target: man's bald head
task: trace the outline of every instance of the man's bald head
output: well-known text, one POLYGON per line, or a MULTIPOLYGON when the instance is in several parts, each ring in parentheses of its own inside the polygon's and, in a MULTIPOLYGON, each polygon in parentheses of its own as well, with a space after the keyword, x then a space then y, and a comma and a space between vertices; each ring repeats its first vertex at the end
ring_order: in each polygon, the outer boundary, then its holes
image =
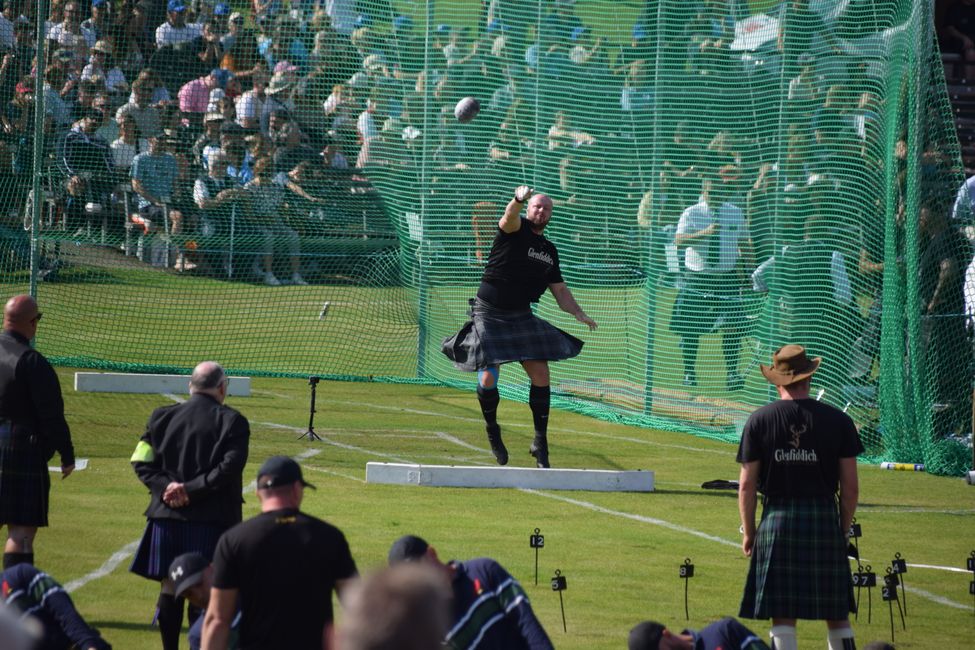
POLYGON ((190 394, 205 393, 213 396, 217 398, 222 402, 225 395, 225 389, 226 377, 221 365, 214 361, 205 361, 200 363, 195 367, 191 376, 190 385, 190 394))
POLYGON ((551 218, 553 207, 553 203, 551 198, 544 194, 536 194, 531 197, 528 203, 526 214, 526 218, 530 222, 533 229, 539 231, 545 227, 551 218))
POLYGON ((40 318, 40 313, 35 299, 31 295, 21 294, 8 299, 4 309, 4 329, 16 332, 28 338, 32 338, 36 334, 37 324, 40 318))

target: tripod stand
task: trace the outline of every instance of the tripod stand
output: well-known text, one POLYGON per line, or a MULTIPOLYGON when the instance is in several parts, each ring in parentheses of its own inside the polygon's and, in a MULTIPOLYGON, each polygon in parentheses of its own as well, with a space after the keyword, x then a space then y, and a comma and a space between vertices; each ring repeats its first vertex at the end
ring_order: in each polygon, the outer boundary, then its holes
POLYGON ((316 391, 317 385, 320 381, 320 377, 314 376, 310 376, 308 382, 310 386, 311 392, 310 411, 308 429, 305 433, 298 437, 299 440, 306 437, 311 441, 321 441, 322 439, 314 430, 314 416, 316 411, 315 407, 316 397, 316 391))

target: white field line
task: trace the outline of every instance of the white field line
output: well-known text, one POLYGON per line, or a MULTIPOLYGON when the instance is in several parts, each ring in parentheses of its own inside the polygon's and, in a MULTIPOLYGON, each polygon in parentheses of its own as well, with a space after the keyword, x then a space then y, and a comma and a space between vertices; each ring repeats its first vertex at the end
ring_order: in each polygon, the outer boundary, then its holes
POLYGON ((741 546, 740 542, 732 541, 663 520, 651 517, 609 509, 589 502, 560 495, 527 488, 519 488, 519 491, 565 502, 583 508, 604 514, 662 527, 677 532, 694 536, 727 546, 737 548, 741 546))
POLYGON ((66 592, 71 593, 75 591, 88 583, 106 576, 113 572, 118 566, 135 553, 139 546, 140 540, 136 540, 126 545, 121 549, 110 556, 110 558, 94 571, 63 585, 66 592))
POLYGON ((962 604, 920 588, 905 585, 904 587, 906 591, 930 600, 938 604, 957 609, 965 610, 969 610, 971 606, 962 604))
POLYGON ((919 514, 938 514, 961 515, 970 515, 975 514, 975 508, 971 509, 935 509, 923 507, 880 507, 858 506, 858 511, 881 514, 919 514))

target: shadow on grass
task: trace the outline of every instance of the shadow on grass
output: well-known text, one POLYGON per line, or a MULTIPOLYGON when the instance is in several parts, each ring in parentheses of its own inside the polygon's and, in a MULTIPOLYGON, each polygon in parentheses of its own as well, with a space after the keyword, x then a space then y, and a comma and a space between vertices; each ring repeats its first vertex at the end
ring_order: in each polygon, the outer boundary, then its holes
POLYGON ((736 491, 726 491, 706 490, 702 489, 698 490, 678 490, 656 489, 653 491, 658 494, 669 495, 674 495, 716 497, 731 498, 737 500, 738 495, 736 491))

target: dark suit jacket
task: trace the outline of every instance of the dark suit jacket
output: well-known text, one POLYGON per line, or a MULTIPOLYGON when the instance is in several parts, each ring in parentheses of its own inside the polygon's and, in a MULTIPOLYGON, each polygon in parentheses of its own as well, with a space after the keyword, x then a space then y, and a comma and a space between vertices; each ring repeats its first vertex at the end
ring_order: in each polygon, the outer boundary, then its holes
POLYGON ((36 445, 45 462, 51 458, 56 450, 60 454, 62 465, 71 465, 75 462, 74 452, 69 429, 64 416, 64 405, 58 377, 49 362, 38 352, 30 347, 29 341, 19 334, 4 330, 0 335, 0 420, 9 421, 13 428, 12 443, 18 445, 27 444, 36 445))
POLYGON ((242 473, 247 460, 250 430, 247 419, 234 409, 220 404, 207 394, 194 394, 184 403, 155 409, 140 440, 153 447, 152 461, 133 463, 136 474, 151 491, 151 500, 145 513, 148 518, 217 523, 235 523, 242 520, 242 473), (163 503, 162 496, 168 484, 175 481, 184 483, 189 499, 188 506, 173 509, 163 503))

